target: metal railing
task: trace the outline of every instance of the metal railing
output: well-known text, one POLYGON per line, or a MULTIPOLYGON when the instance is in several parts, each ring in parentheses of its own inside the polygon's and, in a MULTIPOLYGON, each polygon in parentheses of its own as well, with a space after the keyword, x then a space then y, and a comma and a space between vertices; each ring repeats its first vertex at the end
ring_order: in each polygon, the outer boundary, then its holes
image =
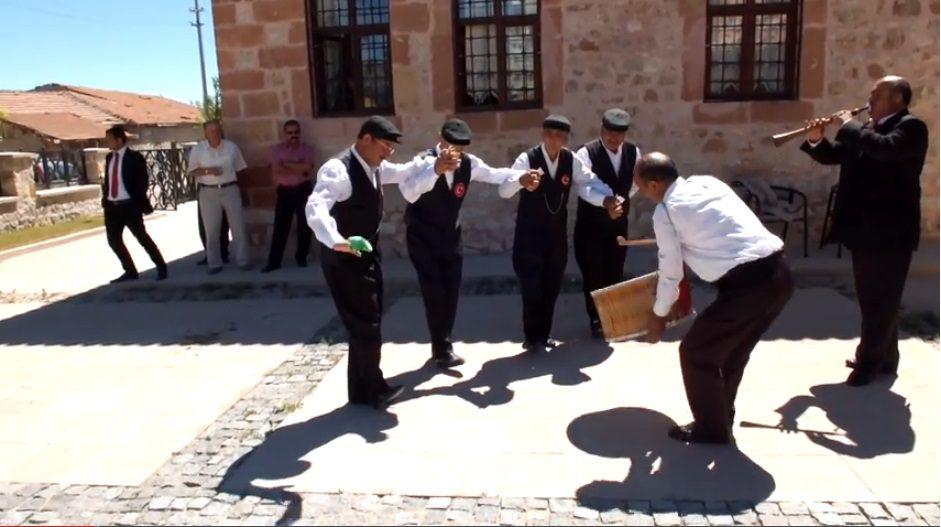
POLYGON ((175 146, 167 149, 157 149, 139 150, 146 162, 150 176, 148 190, 148 196, 155 209, 168 210, 175 210, 179 204, 196 199, 196 189, 195 184, 191 179, 186 177, 186 166, 187 158, 190 147, 175 146))
POLYGON ((87 184, 87 175, 84 152, 80 149, 68 150, 40 151, 37 163, 34 167, 34 178, 37 186, 46 189, 74 185, 87 184))

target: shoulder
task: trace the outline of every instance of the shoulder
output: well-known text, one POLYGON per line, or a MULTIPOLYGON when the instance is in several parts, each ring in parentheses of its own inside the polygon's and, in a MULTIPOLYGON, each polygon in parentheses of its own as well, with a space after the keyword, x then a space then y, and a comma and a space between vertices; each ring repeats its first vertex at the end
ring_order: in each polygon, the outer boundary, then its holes
POLYGON ((228 139, 223 139, 223 143, 227 151, 240 153, 240 150, 237 144, 232 141, 228 139))
POLYGON ((925 122, 913 114, 905 114, 900 120, 897 126, 901 128, 904 127, 913 131, 924 131, 927 135, 928 128, 925 122))
POLYGON ((346 165, 340 158, 332 158, 323 164, 318 171, 318 175, 340 178, 346 176, 348 177, 346 165))

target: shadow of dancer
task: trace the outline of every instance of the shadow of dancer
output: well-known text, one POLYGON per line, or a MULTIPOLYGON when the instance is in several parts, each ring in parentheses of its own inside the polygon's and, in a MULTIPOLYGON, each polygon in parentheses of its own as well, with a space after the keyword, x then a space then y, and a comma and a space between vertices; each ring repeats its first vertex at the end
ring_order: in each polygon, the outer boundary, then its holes
POLYGON ((895 378, 884 378, 864 387, 851 387, 843 383, 817 385, 810 389, 811 395, 795 396, 776 411, 782 416, 777 428, 790 433, 803 432, 810 441, 840 454, 865 459, 891 453, 907 453, 913 450, 915 442, 915 433, 911 425, 911 411, 906 399, 891 390, 895 378), (800 430, 796 421, 812 406, 823 410, 831 423, 845 432, 845 436, 824 432, 800 430), (846 441, 834 439, 845 437, 846 441))
POLYGON ((452 385, 422 390, 416 388, 430 376, 421 374, 427 367, 400 375, 390 380, 390 383, 416 387, 407 391, 397 402, 423 397, 437 395, 460 397, 480 408, 510 403, 515 394, 509 385, 516 382, 550 375, 554 385, 573 386, 592 380, 582 369, 601 364, 611 356, 612 348, 602 341, 563 343, 548 353, 534 354, 526 351, 514 356, 499 358, 486 362, 475 376, 452 385))
POLYGON ((298 493, 290 491, 290 485, 259 486, 258 480, 276 481, 297 476, 310 469, 311 464, 303 459, 309 453, 344 435, 351 434, 359 435, 369 443, 381 442, 387 438, 385 431, 397 426, 399 419, 393 414, 349 404, 304 422, 293 424, 271 431, 262 443, 240 458, 230 466, 218 487, 217 491, 240 496, 253 496, 283 503, 287 507, 276 525, 290 525, 301 517, 302 499, 298 493))
POLYGON ((649 409, 631 407, 619 408, 583 415, 574 420, 567 429, 568 438, 577 448, 594 455, 610 458, 624 458, 630 460, 630 469, 624 481, 595 481, 580 488, 577 492, 579 502, 588 507, 616 501, 624 504, 628 500, 659 500, 728 501, 733 514, 749 508, 752 504, 766 500, 776 487, 773 477, 739 450, 731 446, 686 444, 669 439, 665 432, 677 423, 664 414, 649 409))

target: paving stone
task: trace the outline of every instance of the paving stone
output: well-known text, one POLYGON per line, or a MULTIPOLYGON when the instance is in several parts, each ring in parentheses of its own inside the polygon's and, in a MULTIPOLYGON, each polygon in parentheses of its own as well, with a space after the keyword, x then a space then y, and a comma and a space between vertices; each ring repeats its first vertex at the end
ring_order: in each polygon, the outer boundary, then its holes
POLYGON ((885 507, 893 519, 900 521, 915 517, 918 516, 917 515, 912 507, 907 505, 890 503, 886 503, 885 507))
POLYGON ((574 499, 561 499, 553 498, 549 500, 549 508, 552 513, 569 513, 575 510, 577 503, 574 499))
POLYGON ((498 506, 486 505, 479 505, 473 512, 474 517, 478 522, 485 523, 497 523, 500 519, 501 510, 498 506))
POLYGON ((860 510, 859 506, 853 503, 843 502, 833 502, 832 505, 835 512, 842 515, 847 514, 859 514, 860 510))
POLYGON ((157 511, 161 511, 168 510, 174 498, 166 496, 162 496, 153 499, 150 503, 148 507, 150 510, 157 511))
POLYGON ((599 520, 599 511, 586 507, 581 506, 576 508, 573 512, 573 516, 576 518, 588 520, 599 520))
POLYGON ((431 497, 425 506, 426 509, 430 509, 434 510, 436 509, 443 510, 448 508, 451 502, 451 498, 447 497, 431 497))
POLYGON ((843 521, 839 515, 834 513, 815 513, 812 515, 821 525, 828 526, 843 525, 843 521))
POLYGON ((176 511, 182 511, 186 510, 189 499, 187 498, 177 498, 172 501, 170 505, 170 509, 176 511))
POLYGON ((556 513, 550 511, 549 525, 556 526, 567 526, 573 524, 574 520, 570 513, 556 513))
POLYGON ((689 526, 708 526, 709 522, 705 516, 700 514, 691 514, 689 515, 684 515, 683 518, 684 525, 689 526))
POLYGON ((810 502, 806 504, 810 510, 811 514, 824 513, 836 513, 836 512, 832 505, 828 503, 822 502, 810 502))
POLYGON ((781 515, 781 510, 777 503, 769 502, 763 502, 755 505, 754 510, 760 515, 781 515))
POLYGON ((885 527, 898 526, 899 522, 893 519, 889 518, 877 518, 872 520, 872 525, 877 526, 885 527))
POLYGON ((841 514, 840 517, 844 525, 871 525, 870 521, 865 515, 861 514, 848 514, 850 515, 841 514))
POLYGON ((500 511, 499 522, 502 525, 521 525, 525 524, 525 520, 520 511, 512 509, 504 509, 500 511))
POLYGON ((403 510, 399 511, 395 514, 393 523, 396 525, 418 525, 420 521, 420 515, 415 511, 407 511, 403 510))
POLYGON ((470 511, 466 509, 452 509, 454 508, 448 510, 446 514, 446 518, 448 521, 457 523, 463 525, 467 525, 471 523, 473 517, 470 511))
POLYGON ((937 502, 933 504, 917 504, 913 506, 914 511, 925 521, 932 525, 938 525, 941 518, 941 511, 937 502))
POLYGON ((777 515, 771 514, 759 514, 759 520, 761 525, 768 526, 778 526, 787 525, 787 519, 785 516, 778 514, 777 515))
POLYGON ((660 526, 679 526, 684 525, 680 516, 677 512, 654 512, 653 515, 655 525, 660 526))
POLYGON ((860 503, 859 506, 867 517, 871 519, 891 519, 891 515, 886 510, 880 503, 860 503))
POLYGON ((503 498, 501 501, 501 508, 505 509, 522 510, 526 509, 526 503, 525 499, 519 498, 503 498))
POLYGON ((624 525, 641 527, 644 526, 651 526, 655 525, 655 520, 652 514, 638 513, 632 513, 627 516, 624 525))
POLYGON ((806 503, 796 502, 780 502, 778 505, 782 513, 787 516, 809 515, 810 510, 806 503))
POLYGON ((806 515, 796 515, 792 516, 787 516, 788 525, 798 527, 816 526, 818 523, 812 516, 806 515))
POLYGON ((482 506, 490 506, 499 507, 501 502, 501 498, 497 497, 481 497, 477 499, 477 505, 482 506))
POLYGON ((549 510, 549 500, 541 498, 526 498, 526 508, 534 510, 549 510))
POLYGON ((921 519, 916 517, 912 517, 905 520, 899 521, 899 525, 906 526, 925 526, 930 524, 921 519))
POLYGON ((719 526, 726 526, 734 524, 734 518, 730 515, 714 515, 710 514, 706 516, 706 517, 710 525, 719 526))
POLYGON ((382 497, 381 502, 383 505, 396 506, 400 505, 402 502, 402 497, 398 495, 387 495, 382 497))
POLYGON ((203 508, 200 513, 205 516, 212 516, 212 517, 225 515, 231 505, 226 503, 214 500, 203 508))
POLYGON ((607 510, 600 513, 600 519, 602 523, 609 524, 623 523, 629 515, 628 513, 622 510, 618 509, 610 509, 612 510, 607 510))
POLYGON ((455 510, 468 511, 472 511, 476 505, 476 499, 470 498, 455 498, 451 500, 450 509, 455 510))

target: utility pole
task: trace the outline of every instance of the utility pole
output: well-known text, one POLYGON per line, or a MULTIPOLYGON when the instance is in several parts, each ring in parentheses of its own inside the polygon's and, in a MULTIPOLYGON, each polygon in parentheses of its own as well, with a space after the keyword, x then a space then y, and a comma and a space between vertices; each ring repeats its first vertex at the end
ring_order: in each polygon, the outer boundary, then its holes
POLYGON ((195 14, 195 22, 191 22, 191 25, 197 28, 201 74, 203 98, 201 102, 201 106, 205 105, 209 99, 207 87, 205 63, 202 33, 202 26, 205 25, 201 22, 200 15, 203 10, 199 5, 199 0, 194 0, 194 7, 189 11, 195 14))

